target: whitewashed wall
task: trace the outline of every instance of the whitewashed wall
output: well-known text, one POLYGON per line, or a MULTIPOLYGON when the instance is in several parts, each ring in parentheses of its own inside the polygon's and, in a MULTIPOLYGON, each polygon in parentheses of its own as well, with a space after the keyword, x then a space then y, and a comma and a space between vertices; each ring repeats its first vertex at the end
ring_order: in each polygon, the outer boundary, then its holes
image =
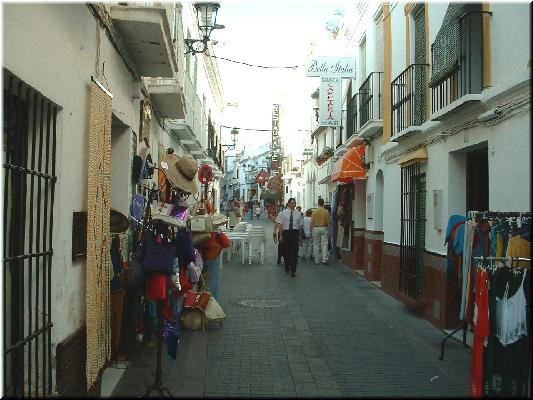
MULTIPOLYGON (((4 34, 4 66, 63 108, 58 116, 57 154, 56 169, 58 178, 55 195, 53 244, 54 250, 52 274, 52 318, 54 325, 52 332, 52 342, 54 346, 81 326, 85 318, 85 262, 71 262, 72 212, 87 210, 87 192, 89 85, 91 75, 95 75, 97 23, 86 4, 43 4, 4 4, 3 10, 4 34)), ((105 62, 106 83, 113 94, 113 113, 138 133, 140 104, 132 96, 138 94, 138 87, 103 30, 101 34, 100 63, 105 62)))

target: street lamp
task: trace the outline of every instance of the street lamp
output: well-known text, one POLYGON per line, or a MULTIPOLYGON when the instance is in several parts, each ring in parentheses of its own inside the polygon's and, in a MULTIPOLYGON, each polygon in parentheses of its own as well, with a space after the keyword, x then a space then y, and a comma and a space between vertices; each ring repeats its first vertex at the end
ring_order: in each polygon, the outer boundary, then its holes
POLYGON ((237 140, 237 135, 238 137, 239 131, 235 128, 233 128, 231 132, 232 139, 233 143, 232 145, 225 145, 223 144, 220 146, 224 147, 228 147, 230 149, 235 149, 237 140))
POLYGON ((204 53, 207 49, 208 44, 211 32, 215 29, 223 29, 225 25, 217 25, 216 22, 217 13, 221 3, 215 2, 196 2, 194 5, 196 9, 196 16, 198 23, 198 28, 202 36, 202 39, 185 39, 185 43, 187 47, 187 50, 185 54, 192 53, 194 55, 198 53, 204 53))

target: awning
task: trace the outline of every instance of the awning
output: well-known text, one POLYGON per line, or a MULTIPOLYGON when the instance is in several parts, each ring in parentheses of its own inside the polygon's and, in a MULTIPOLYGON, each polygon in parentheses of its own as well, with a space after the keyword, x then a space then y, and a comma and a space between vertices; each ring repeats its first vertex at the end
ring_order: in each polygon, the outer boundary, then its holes
POLYGON ((259 184, 265 183, 268 181, 270 177, 267 171, 261 170, 255 179, 256 183, 261 183, 259 184))
POLYGON ((331 175, 329 175, 327 176, 318 182, 318 184, 327 184, 331 183, 331 175))
POLYGON ((361 145, 352 147, 334 164, 331 176, 331 181, 334 182, 351 183, 353 180, 366 179, 366 168, 364 164, 364 158, 366 146, 364 145, 361 145))
POLYGON ((401 166, 401 167, 405 167, 412 164, 419 162, 426 161, 428 158, 426 147, 425 146, 409 152, 402 156, 398 162, 401 166))

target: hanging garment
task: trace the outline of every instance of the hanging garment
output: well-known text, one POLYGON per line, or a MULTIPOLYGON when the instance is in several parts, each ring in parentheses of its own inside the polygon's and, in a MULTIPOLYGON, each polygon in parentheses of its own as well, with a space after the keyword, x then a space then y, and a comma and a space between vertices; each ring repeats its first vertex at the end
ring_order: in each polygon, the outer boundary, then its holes
POLYGON ((505 346, 500 341, 496 335, 498 322, 495 314, 497 298, 503 298, 508 284, 509 288, 508 292, 513 298, 518 290, 528 289, 527 296, 528 301, 530 296, 529 285, 529 272, 524 280, 523 276, 514 274, 511 268, 503 267, 495 270, 492 274, 489 285, 490 334, 487 344, 485 354, 484 397, 524 397, 528 394, 530 364, 531 360, 531 345, 529 336, 522 336, 515 342, 505 346))
POLYGON ((483 397, 483 376, 484 370, 483 366, 484 360, 484 343, 486 339, 490 334, 488 296, 488 289, 489 273, 484 269, 478 266, 477 271, 477 280, 478 284, 476 294, 476 300, 474 312, 474 332, 472 352, 471 386, 470 393, 471 397, 483 397))
MULTIPOLYGON (((531 243, 524 238, 519 236, 516 236, 510 239, 509 244, 507 251, 507 256, 511 257, 530 258, 531 256, 531 243)), ((519 261, 517 265, 521 268, 529 268, 531 262, 525 261, 519 261)))
POLYGON ((526 300, 524 292, 524 282, 527 270, 524 270, 522 274, 522 283, 517 291, 513 296, 509 298, 509 284, 507 281, 505 292, 502 299, 496 297, 496 311, 495 309, 497 327, 496 334, 503 346, 516 342, 522 336, 527 336, 527 323, 526 300))
POLYGON ((465 231, 463 255, 462 268, 462 284, 461 303, 461 307, 459 315, 459 320, 464 320, 465 318, 468 284, 468 279, 470 271, 472 264, 472 248, 473 236, 476 223, 473 221, 467 221, 465 224, 465 231))
POLYGON ((445 240, 445 244, 447 244, 447 268, 446 270, 448 279, 457 280, 459 279, 462 258, 461 256, 464 249, 464 226, 465 222, 463 216, 451 216, 447 226, 450 228, 450 224, 458 218, 452 219, 455 217, 459 217, 463 219, 454 223, 451 229, 448 229, 450 233, 445 240))

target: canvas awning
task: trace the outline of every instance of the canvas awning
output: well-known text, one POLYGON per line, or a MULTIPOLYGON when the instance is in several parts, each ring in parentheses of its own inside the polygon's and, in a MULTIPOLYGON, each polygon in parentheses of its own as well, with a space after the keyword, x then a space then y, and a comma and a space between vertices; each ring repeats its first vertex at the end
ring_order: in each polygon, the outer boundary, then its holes
POLYGON ((327 176, 318 182, 318 184, 327 184, 331 183, 331 175, 329 175, 327 176))
POLYGON ((331 176, 331 181, 334 182, 351 183, 353 180, 366 179, 366 168, 364 164, 364 158, 366 146, 364 145, 357 145, 359 146, 352 147, 336 162, 333 168, 331 176))
POLYGON ((425 146, 414 150, 413 150, 403 155, 398 162, 401 166, 401 167, 405 167, 407 166, 418 162, 427 161, 428 157, 428 155, 426 147, 425 146))

